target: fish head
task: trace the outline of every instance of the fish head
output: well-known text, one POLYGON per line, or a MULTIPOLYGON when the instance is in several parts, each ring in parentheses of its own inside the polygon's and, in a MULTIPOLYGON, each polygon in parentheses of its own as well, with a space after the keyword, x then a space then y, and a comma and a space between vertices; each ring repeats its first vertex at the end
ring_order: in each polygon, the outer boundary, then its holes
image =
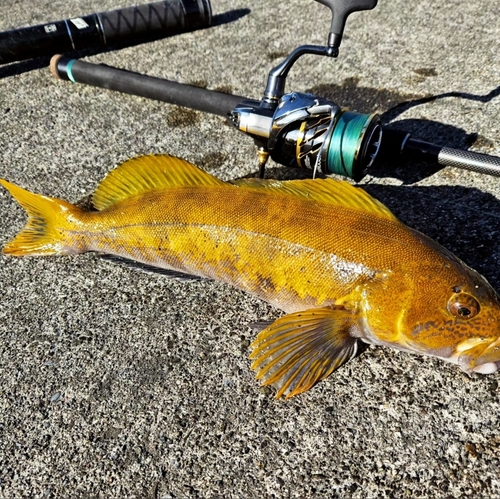
POLYGON ((416 350, 457 364, 467 373, 476 372, 486 374, 494 372, 500 368, 500 298, 485 278, 452 255, 447 255, 445 263, 440 262, 438 266, 421 269, 419 275, 413 278, 413 295, 405 310, 402 327, 408 344, 412 345, 416 350))

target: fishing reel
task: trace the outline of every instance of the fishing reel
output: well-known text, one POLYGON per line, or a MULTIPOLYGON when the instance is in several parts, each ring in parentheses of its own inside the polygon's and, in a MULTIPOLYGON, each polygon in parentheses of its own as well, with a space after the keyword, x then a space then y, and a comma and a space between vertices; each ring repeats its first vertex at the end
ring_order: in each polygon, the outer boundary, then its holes
POLYGON ((286 77, 294 64, 302 55, 311 54, 320 56, 337 57, 347 17, 353 12, 373 9, 377 4, 377 0, 315 0, 331 8, 332 20, 326 46, 303 45, 297 48, 279 65, 272 69, 269 75, 263 99, 256 107, 253 102, 244 102, 236 107, 230 114, 230 120, 237 128, 253 137, 259 147, 259 176, 263 177, 266 163, 269 157, 278 163, 288 166, 297 166, 312 169, 314 177, 318 171, 327 174, 338 174, 359 180, 363 177, 376 158, 381 143, 382 129, 377 114, 365 115, 345 111, 332 101, 309 94, 293 92, 285 95, 286 77))
POLYGON ((263 178, 265 165, 269 157, 278 163, 287 166, 305 167, 313 170, 313 177, 318 172, 326 174, 338 174, 360 181, 378 156, 383 131, 377 114, 365 115, 343 110, 336 104, 326 99, 303 93, 292 92, 281 97, 274 112, 271 116, 266 109, 252 107, 251 103, 243 103, 235 108, 230 117, 231 121, 242 131, 252 136, 259 147, 259 176, 263 178))

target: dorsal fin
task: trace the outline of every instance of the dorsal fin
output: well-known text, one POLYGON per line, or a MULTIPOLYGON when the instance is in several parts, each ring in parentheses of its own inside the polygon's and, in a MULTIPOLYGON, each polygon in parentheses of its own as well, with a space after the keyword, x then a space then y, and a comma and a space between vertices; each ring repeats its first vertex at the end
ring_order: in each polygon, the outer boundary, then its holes
POLYGON ((343 206, 362 211, 370 212, 391 220, 396 220, 396 218, 388 208, 379 201, 370 196, 367 192, 344 181, 329 178, 323 179, 314 179, 283 181, 279 181, 267 179, 248 178, 232 181, 231 184, 241 188, 253 189, 258 190, 264 189, 275 192, 276 194, 291 195, 314 201, 325 203, 337 206, 343 206))
POLYGON ((280 195, 288 195, 338 206, 343 206, 362 211, 374 213, 385 218, 393 220, 396 218, 385 205, 373 198, 363 190, 355 187, 346 182, 329 178, 283 181, 251 178, 238 180, 227 183, 216 178, 183 159, 167 155, 144 155, 125 161, 112 170, 99 185, 93 195, 92 202, 96 210, 102 210, 118 202, 143 193, 158 189, 187 186, 233 186, 246 189, 259 190, 265 190, 280 195))
POLYGON ((226 185, 224 182, 201 170, 185 160, 167 155, 145 155, 130 159, 120 164, 105 177, 101 182, 94 193, 92 199, 93 206, 98 210, 102 210, 118 202, 139 194, 157 189, 186 186, 205 186, 226 185))

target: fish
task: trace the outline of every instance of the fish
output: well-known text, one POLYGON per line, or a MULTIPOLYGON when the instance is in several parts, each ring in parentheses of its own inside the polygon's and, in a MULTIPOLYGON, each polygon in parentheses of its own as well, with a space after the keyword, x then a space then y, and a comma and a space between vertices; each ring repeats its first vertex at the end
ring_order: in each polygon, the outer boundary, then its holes
POLYGON ((272 323, 264 323, 250 347, 251 368, 262 383, 276 388, 276 397, 290 398, 308 390, 355 356, 360 342, 439 358, 458 365, 464 372, 493 373, 500 367, 500 299, 487 280, 438 243, 399 221, 387 207, 360 188, 333 178, 282 181, 250 178, 224 182, 182 159, 164 154, 141 156, 127 160, 108 173, 92 195, 93 210, 85 210, 65 201, 30 192, 5 180, 0 182, 26 211, 29 218, 24 229, 2 249, 5 255, 72 255, 94 251, 136 266, 182 279, 213 279, 229 284, 282 310, 284 314, 272 323))

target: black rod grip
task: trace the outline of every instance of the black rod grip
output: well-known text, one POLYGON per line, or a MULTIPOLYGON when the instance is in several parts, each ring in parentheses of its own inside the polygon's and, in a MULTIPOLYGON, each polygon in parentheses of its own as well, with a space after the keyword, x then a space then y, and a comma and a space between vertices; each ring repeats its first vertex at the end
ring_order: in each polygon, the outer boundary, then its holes
POLYGON ((98 65, 60 56, 54 56, 51 62, 51 70, 56 77, 78 83, 82 83, 98 87, 122 92, 155 100, 166 102, 204 112, 226 117, 236 106, 247 99, 243 97, 210 90, 115 68, 104 65, 98 65))
POLYGON ((211 9, 210 0, 170 0, 130 7, 29 27, 0 32, 0 64, 77 50, 118 46, 124 46, 160 38, 187 31, 209 26, 211 22, 211 9))

